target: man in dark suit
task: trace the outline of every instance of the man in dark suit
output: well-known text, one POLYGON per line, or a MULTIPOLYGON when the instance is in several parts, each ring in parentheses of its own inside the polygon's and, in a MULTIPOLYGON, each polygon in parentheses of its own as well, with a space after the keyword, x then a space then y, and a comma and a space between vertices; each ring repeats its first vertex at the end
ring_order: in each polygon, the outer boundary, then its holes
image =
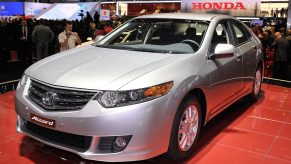
POLYGON ((275 40, 272 45, 273 48, 275 48, 274 64, 273 73, 273 77, 275 78, 282 79, 286 79, 288 67, 287 63, 287 59, 289 44, 286 38, 282 37, 282 35, 280 32, 276 32, 275 35, 275 40))
POLYGON ((98 25, 99 23, 100 15, 97 10, 96 12, 95 10, 94 18, 95 24, 98 25))
POLYGON ((0 37, 0 68, 2 69, 6 63, 7 59, 8 61, 10 57, 9 51, 10 45, 10 39, 11 35, 9 26, 7 20, 8 19, 2 19, 4 20, 0 20, 0 37))
POLYGON ((26 62, 26 64, 32 64, 32 41, 31 36, 32 32, 32 28, 28 26, 27 21, 28 20, 23 19, 21 22, 21 26, 18 27, 16 34, 18 42, 18 51, 19 57, 21 60, 26 62))

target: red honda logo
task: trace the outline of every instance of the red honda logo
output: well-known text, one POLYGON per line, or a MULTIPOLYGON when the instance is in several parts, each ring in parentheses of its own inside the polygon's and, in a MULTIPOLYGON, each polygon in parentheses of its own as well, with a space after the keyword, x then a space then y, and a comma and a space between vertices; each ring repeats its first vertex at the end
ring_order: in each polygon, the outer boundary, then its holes
POLYGON ((203 10, 201 9, 208 10, 223 10, 236 9, 234 10, 241 9, 246 9, 243 4, 242 2, 234 2, 236 3, 230 2, 210 2, 198 3, 194 3, 193 1, 192 6, 192 10, 203 10))

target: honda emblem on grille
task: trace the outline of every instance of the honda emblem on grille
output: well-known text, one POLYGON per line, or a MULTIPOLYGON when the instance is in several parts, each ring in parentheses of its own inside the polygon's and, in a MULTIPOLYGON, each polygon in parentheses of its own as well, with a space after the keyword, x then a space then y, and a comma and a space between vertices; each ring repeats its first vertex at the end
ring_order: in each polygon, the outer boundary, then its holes
POLYGON ((46 93, 42 95, 42 103, 45 105, 50 106, 54 105, 54 102, 57 98, 57 94, 51 91, 50 91, 46 92, 46 93))

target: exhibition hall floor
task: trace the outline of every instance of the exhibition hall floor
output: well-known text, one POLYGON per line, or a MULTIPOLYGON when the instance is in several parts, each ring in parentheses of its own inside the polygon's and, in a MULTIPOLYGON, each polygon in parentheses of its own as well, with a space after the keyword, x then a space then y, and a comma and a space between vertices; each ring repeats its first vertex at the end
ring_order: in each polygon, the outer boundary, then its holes
MULTIPOLYGON (((202 132, 198 144, 198 148, 193 156, 181 163, 201 163, 205 164, 212 163, 222 164, 231 163, 265 164, 272 163, 276 164, 285 163, 291 163, 291 88, 286 88, 268 84, 263 84, 263 90, 262 95, 258 102, 254 103, 245 98, 236 103, 208 123, 208 125, 202 128, 202 132)), ((0 95, 0 163, 26 164, 27 163, 46 163, 50 164, 55 163, 78 163, 82 164, 89 163, 95 163, 92 161, 85 160, 74 154, 47 146, 28 137, 16 133, 15 129, 16 123, 16 115, 14 109, 14 96, 15 92, 9 92, 0 95)), ((164 156, 160 156, 146 161, 138 162, 141 163, 178 163, 169 161, 164 156)))

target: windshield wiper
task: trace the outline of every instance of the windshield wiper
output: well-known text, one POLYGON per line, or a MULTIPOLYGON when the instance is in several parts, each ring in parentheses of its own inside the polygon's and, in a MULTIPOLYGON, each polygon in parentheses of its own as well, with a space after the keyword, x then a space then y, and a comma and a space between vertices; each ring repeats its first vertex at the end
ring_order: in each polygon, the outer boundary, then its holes
POLYGON ((171 51, 162 50, 152 49, 140 48, 136 48, 131 50, 136 51, 148 52, 161 53, 167 53, 171 54, 173 52, 171 51))
POLYGON ((103 45, 100 47, 107 48, 117 49, 128 50, 134 50, 137 48, 128 46, 120 45, 103 45))
POLYGON ((125 50, 136 51, 147 52, 162 53, 169 53, 169 54, 173 53, 173 51, 165 50, 155 49, 141 48, 129 46, 113 45, 95 45, 98 47, 107 48, 118 49, 125 50))

